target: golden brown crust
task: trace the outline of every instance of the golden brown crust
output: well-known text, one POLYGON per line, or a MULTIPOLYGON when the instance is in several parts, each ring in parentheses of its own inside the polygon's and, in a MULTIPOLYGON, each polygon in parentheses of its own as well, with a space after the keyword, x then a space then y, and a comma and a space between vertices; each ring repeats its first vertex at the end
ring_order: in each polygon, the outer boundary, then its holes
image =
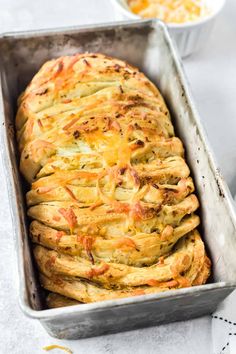
POLYGON ((65 306, 79 302, 90 302, 162 291, 205 283, 209 275, 210 266, 205 253, 204 245, 196 229, 200 221, 195 212, 199 206, 188 166, 185 161, 182 142, 175 136, 169 113, 164 101, 157 88, 137 69, 122 61, 99 54, 80 54, 70 57, 62 57, 44 64, 18 101, 19 107, 16 119, 17 135, 21 154, 20 169, 31 186, 27 195, 28 215, 33 220, 30 226, 30 236, 35 244, 34 255, 40 271, 42 287, 59 295, 49 294, 48 307, 65 306))
POLYGON ((199 216, 190 216, 183 221, 180 225, 173 229, 167 226, 163 233, 152 232, 154 233, 138 233, 130 236, 124 235, 110 236, 109 239, 104 238, 104 235, 95 235, 91 236, 74 234, 70 235, 46 226, 36 221, 32 221, 30 228, 30 235, 33 242, 41 245, 49 249, 56 250, 61 253, 68 254, 72 256, 78 256, 90 260, 90 255, 86 246, 88 245, 95 261, 100 261, 131 265, 139 267, 152 264, 158 261, 159 257, 168 254, 172 249, 174 244, 182 237, 199 225, 199 216))
POLYGON ((40 276, 41 285, 48 290, 59 294, 76 300, 83 303, 87 303, 101 301, 110 300, 119 298, 123 298, 131 296, 137 296, 149 294, 166 291, 172 288, 172 283, 168 283, 163 287, 154 286, 138 287, 122 289, 112 290, 114 289, 107 289, 100 287, 94 283, 89 282, 79 279, 72 278, 67 278, 62 276, 58 277, 56 276, 48 277, 41 273, 40 276))
POLYGON ((48 308, 56 308, 60 307, 71 306, 80 304, 80 302, 64 296, 54 293, 49 293, 49 294, 46 299, 46 301, 48 308))
POLYGON ((90 261, 80 257, 74 257, 61 254, 56 251, 48 250, 41 246, 37 246, 34 250, 34 256, 41 272, 49 277, 53 274, 69 277, 77 277, 93 281, 109 289, 115 287, 120 288, 149 285, 151 280, 157 283, 162 283, 174 280, 182 274, 187 273, 188 277, 191 282, 196 278, 199 268, 199 263, 202 268, 205 259, 204 246, 196 230, 179 241, 174 252, 157 263, 147 267, 135 267, 114 263, 97 262, 94 266, 90 261))

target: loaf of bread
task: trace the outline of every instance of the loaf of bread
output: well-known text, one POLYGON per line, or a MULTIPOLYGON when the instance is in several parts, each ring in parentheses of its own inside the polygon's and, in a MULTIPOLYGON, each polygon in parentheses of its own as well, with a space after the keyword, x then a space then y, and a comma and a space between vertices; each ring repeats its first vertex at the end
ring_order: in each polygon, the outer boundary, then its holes
POLYGON ((210 262, 206 254, 204 244, 197 230, 200 221, 195 212, 199 206, 190 172, 184 158, 184 149, 181 141, 175 135, 169 112, 159 91, 138 69, 120 60, 99 54, 80 54, 72 56, 62 57, 45 63, 19 98, 16 120, 17 136, 20 153, 20 169, 30 187, 26 197, 30 227, 30 237, 35 245, 34 254, 42 286, 49 291, 48 306, 55 307, 147 294, 204 284, 210 275, 210 262))

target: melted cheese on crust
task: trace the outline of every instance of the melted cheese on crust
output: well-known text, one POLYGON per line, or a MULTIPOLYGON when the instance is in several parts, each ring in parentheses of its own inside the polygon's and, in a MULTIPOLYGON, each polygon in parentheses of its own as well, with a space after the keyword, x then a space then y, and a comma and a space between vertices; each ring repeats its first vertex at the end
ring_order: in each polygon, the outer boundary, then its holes
POLYGON ((194 184, 184 157, 184 149, 182 143, 175 135, 168 109, 158 89, 137 69, 122 61, 99 54, 79 54, 71 57, 62 57, 45 63, 18 100, 19 107, 16 119, 17 135, 21 157, 20 165, 21 171, 29 183, 29 190, 27 194, 28 215, 31 219, 30 237, 37 246, 33 251, 39 269, 42 286, 53 293, 48 298, 48 307, 73 305, 78 302, 90 302, 162 291, 205 283, 210 273, 210 262, 206 255, 204 245, 197 230, 200 220, 195 213, 200 205, 194 191, 194 184))

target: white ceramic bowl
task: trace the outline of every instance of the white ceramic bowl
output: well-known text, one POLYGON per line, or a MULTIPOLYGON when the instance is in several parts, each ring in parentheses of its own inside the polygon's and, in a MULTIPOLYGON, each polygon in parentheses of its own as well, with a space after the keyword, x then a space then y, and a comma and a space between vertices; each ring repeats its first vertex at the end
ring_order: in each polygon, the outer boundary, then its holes
MULTIPOLYGON (((199 50, 202 45, 207 42, 210 33, 213 27, 215 19, 222 9, 224 5, 226 0, 206 0, 207 4, 210 10, 210 14, 206 17, 202 18, 198 21, 181 24, 167 24, 170 33, 172 37, 175 41, 180 54, 183 58, 199 50)), ((134 20, 141 19, 141 17, 132 13, 129 9, 127 5, 126 0, 110 0, 113 6, 115 14, 115 18, 118 20, 134 20)))

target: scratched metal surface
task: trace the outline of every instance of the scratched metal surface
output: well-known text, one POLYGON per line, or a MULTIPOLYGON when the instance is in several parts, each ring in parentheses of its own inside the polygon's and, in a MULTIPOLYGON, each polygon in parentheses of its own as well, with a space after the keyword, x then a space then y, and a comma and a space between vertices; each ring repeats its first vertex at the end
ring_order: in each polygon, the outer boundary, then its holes
POLYGON ((197 317, 212 312, 220 302, 236 287, 236 262, 234 261, 236 248, 236 220, 228 189, 221 177, 215 163, 196 111, 177 55, 163 24, 153 20, 127 24, 92 26, 62 30, 28 32, 2 36, 0 40, 1 64, 1 81, 2 95, 0 103, 0 112, 4 117, 5 126, 2 130, 4 153, 3 157, 7 174, 10 179, 9 188, 18 261, 20 284, 20 303, 23 310, 30 317, 38 318, 51 335, 60 338, 68 338, 72 339, 98 335, 197 317), (13 130, 16 98, 39 68, 43 62, 53 57, 85 51, 101 52, 124 59, 137 66, 152 80, 157 84, 165 98, 170 109, 177 134, 183 140, 187 153, 187 159, 192 171, 201 203, 202 232, 213 263, 213 276, 207 285, 164 293, 76 306, 76 307, 48 310, 43 310, 43 295, 38 284, 32 261, 29 241, 27 237, 27 222, 24 205, 24 184, 18 172, 17 152, 13 130))

